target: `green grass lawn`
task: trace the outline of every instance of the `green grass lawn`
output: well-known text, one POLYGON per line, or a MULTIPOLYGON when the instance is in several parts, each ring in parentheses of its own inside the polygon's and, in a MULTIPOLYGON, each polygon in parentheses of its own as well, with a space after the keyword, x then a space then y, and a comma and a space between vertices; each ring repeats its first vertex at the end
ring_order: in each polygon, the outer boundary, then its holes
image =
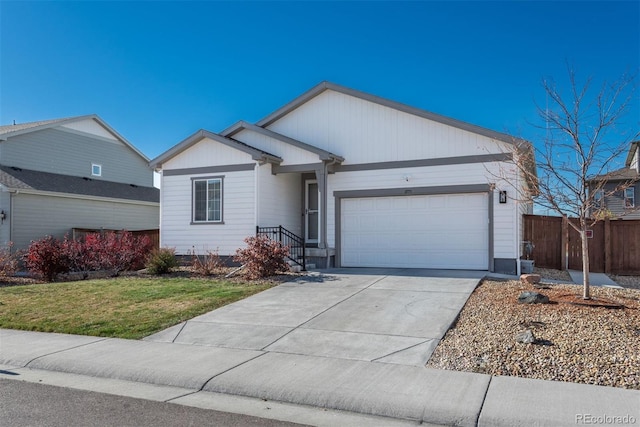
POLYGON ((274 286, 274 283, 245 283, 206 278, 162 277, 122 277, 116 278, 4 287, 0 289, 0 328, 134 339, 138 339, 219 307, 244 298, 274 286))

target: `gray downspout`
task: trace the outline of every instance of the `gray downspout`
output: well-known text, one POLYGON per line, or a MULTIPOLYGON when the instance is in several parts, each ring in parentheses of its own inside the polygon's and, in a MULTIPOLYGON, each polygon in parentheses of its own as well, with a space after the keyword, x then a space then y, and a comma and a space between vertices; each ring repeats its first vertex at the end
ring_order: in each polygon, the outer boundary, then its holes
POLYGON ((326 253, 325 267, 328 268, 330 267, 330 259, 331 257, 327 243, 328 239, 327 225, 328 217, 328 187, 329 169, 339 161, 334 158, 330 162, 324 161, 323 164, 324 166, 323 171, 325 179, 324 180, 324 190, 322 198, 322 203, 324 204, 323 209, 324 214, 322 218, 322 237, 325 243, 326 253))
POLYGON ((9 207, 8 212, 9 210, 9 237, 8 241, 13 243, 14 231, 14 223, 13 219, 14 215, 14 197, 16 193, 17 195, 17 190, 14 194, 14 192, 10 192, 9 195, 9 207))
POLYGON ((318 183, 318 187, 320 194, 320 217, 321 221, 320 226, 320 233, 319 237, 318 248, 322 249, 326 248, 326 220, 327 198, 326 194, 327 188, 327 168, 326 163, 323 162, 322 166, 315 170, 316 179, 318 183))
POLYGON ((335 158, 330 161, 322 161, 322 167, 315 170, 316 178, 318 182, 318 186, 320 193, 320 215, 321 221, 318 248, 325 249, 325 266, 330 267, 330 256, 327 243, 328 239, 327 223, 328 221, 328 182, 329 168, 338 162, 335 158))

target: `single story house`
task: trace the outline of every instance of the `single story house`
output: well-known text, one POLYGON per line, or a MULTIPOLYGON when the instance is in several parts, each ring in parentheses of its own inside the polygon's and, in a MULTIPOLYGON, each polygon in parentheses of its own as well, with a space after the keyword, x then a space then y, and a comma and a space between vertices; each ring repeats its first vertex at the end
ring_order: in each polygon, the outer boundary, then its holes
POLYGON ((305 239, 307 251, 319 266, 427 268, 484 270, 516 274, 519 270, 523 231, 522 214, 533 212, 527 184, 513 163, 522 150, 531 150, 529 143, 518 138, 324 81, 254 124, 240 121, 219 133, 200 130, 151 161, 150 165, 161 174, 161 245, 175 248, 178 254, 218 249, 220 255, 233 255, 246 237, 256 234, 256 227, 282 226, 305 239))

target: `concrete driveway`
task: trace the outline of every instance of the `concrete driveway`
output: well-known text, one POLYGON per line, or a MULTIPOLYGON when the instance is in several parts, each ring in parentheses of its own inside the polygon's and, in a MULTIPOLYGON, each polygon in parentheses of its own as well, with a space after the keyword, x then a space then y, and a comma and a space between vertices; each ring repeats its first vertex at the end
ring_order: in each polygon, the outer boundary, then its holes
POLYGON ((426 363, 440 340, 454 321, 468 298, 486 272, 407 269, 333 269, 312 273, 193 319, 146 338, 146 341, 167 342, 227 348, 366 361, 376 361, 403 365, 422 366, 426 363))

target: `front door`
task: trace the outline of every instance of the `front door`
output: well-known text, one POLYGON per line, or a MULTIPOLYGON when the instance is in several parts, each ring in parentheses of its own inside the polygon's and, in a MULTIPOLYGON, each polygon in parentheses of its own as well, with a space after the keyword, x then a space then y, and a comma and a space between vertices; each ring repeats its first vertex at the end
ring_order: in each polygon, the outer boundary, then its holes
POLYGON ((305 180, 305 240, 307 243, 316 244, 318 243, 320 229, 319 214, 320 216, 319 207, 319 197, 318 184, 316 180, 305 180))

